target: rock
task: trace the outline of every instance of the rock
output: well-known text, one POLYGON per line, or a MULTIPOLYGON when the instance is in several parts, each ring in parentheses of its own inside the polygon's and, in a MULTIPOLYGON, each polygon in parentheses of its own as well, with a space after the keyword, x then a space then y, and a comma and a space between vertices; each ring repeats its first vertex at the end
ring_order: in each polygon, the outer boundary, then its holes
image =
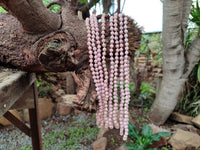
POLYGON ((178 129, 182 129, 182 130, 191 132, 195 133, 199 132, 199 130, 193 126, 192 125, 182 124, 177 124, 175 125, 174 125, 171 127, 172 131, 176 131, 178 129))
POLYGON ((51 95, 53 99, 57 102, 62 102, 62 96, 65 95, 65 91, 62 89, 60 89, 56 86, 52 86, 50 90, 51 95))
POLYGON ((128 148, 124 145, 121 146, 115 150, 128 150, 128 148))
MULTIPOLYGON (((41 120, 46 119, 52 116, 53 112, 53 109, 55 105, 53 104, 55 103, 52 103, 51 99, 43 98, 39 98, 38 102, 39 116, 41 120)), ((28 109, 25 109, 24 112, 24 117, 23 117, 26 122, 29 122, 29 116, 28 109)))
POLYGON ((69 106, 73 106, 74 105, 73 102, 74 98, 75 100, 76 95, 74 94, 65 94, 67 95, 63 95, 62 98, 62 102, 63 102, 69 105, 69 106))
POLYGON ((107 142, 107 138, 105 137, 101 137, 101 138, 97 140, 92 144, 93 146, 93 150, 106 150, 107 142))
MULTIPOLYGON (((0 120, 0 124, 4 126, 8 126, 13 124, 4 117, 1 117, 0 120)), ((14 116, 20 120, 22 120, 22 118, 18 111, 16 110, 9 110, 9 112, 11 112, 14 116)))
POLYGON ((105 128, 100 128, 99 133, 98 131, 97 139, 99 139, 104 136, 105 133, 109 131, 108 127, 107 129, 105 128))
POLYGON ((58 102, 60 103, 57 103, 56 112, 61 115, 67 115, 71 113, 72 107, 62 102, 58 102))
POLYGON ((160 132, 171 132, 169 130, 162 128, 153 124, 147 124, 152 128, 153 132, 152 133, 154 134, 160 132))
POLYGON ((55 103, 52 103, 51 99, 43 98, 39 98, 39 104, 38 102, 39 110, 39 115, 41 120, 51 117, 53 113, 53 109, 55 105, 53 104, 55 103))
POLYGON ((193 117, 188 116, 181 114, 177 112, 173 112, 170 117, 170 119, 171 119, 175 121, 183 123, 190 124, 192 125, 192 121, 193 117))
POLYGON ((197 116, 193 119, 192 118, 192 123, 199 128, 200 128, 200 114, 197 116))
POLYGON ((173 135, 170 139, 169 142, 176 150, 183 150, 187 148, 188 147, 195 147, 197 149, 200 145, 200 136, 197 134, 191 132, 180 130, 182 129, 178 129, 173 135))

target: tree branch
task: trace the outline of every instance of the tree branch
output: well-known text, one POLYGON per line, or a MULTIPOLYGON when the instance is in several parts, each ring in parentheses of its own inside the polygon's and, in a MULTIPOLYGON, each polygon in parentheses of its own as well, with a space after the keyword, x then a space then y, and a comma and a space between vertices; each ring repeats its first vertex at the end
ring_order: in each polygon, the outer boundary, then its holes
POLYGON ((200 36, 198 36, 193 42, 187 51, 185 55, 186 62, 185 73, 183 74, 183 78, 187 78, 193 69, 194 67, 198 62, 200 58, 200 36))
POLYGON ((61 19, 59 15, 59 14, 54 13, 47 9, 44 5, 42 1, 43 0, 12 0, 6 1, 2 0, 0 4, 7 8, 9 13, 16 17, 20 22, 22 25, 23 29, 27 32, 36 34, 41 33, 54 31, 60 28, 61 26, 61 19))
POLYGON ((181 27, 182 33, 183 43, 185 43, 186 32, 188 25, 188 21, 189 15, 191 10, 192 0, 184 0, 183 3, 182 12, 182 16, 181 27))

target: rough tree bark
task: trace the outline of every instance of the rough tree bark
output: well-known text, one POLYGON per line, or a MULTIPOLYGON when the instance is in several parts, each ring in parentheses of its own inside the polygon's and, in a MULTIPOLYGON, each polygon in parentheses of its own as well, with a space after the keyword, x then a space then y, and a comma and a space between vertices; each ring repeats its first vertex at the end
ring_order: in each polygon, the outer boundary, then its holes
POLYGON ((190 11, 192 0, 165 0, 163 4, 163 36, 162 34, 163 40, 163 78, 161 82, 157 93, 156 98, 150 110, 149 115, 150 120, 154 123, 159 125, 164 123, 167 119, 174 109, 178 101, 183 88, 184 84, 193 68, 200 58, 200 37, 197 37, 188 50, 184 51, 185 36, 187 27, 187 23, 190 11))
MULTIPOLYGON (((77 6, 77 0, 71 0, 71 4, 65 0, 54 1, 47 6, 48 8, 53 4, 57 4, 61 6, 61 10, 59 14, 54 13, 46 8, 41 0, 0 0, 0 5, 8 11, 8 14, 0 14, 0 65, 10 67, 16 67, 25 71, 41 73, 44 72, 58 72, 75 71, 75 75, 76 81, 81 81, 81 83, 78 87, 78 91, 77 96, 74 101, 77 105, 86 107, 93 110, 93 103, 95 107, 96 92, 94 90, 93 82, 90 78, 91 74, 88 68, 89 64, 88 62, 87 39, 87 34, 84 20, 80 20, 75 14, 76 10, 82 10, 87 15, 87 11, 91 6, 92 3, 87 6, 77 6)), ((132 57, 135 50, 140 48, 141 31, 134 22, 130 20, 128 29, 130 33, 129 33, 130 47, 130 53, 132 57)), ((106 37, 110 37, 108 33, 106 37)), ((107 39, 108 45, 109 43, 109 39, 107 39)), ((95 3, 96 3, 100 0, 96 0, 95 3)))
POLYGON ((86 42, 87 38, 86 35, 86 31, 84 21, 79 20, 75 14, 71 10, 67 8, 68 6, 67 2, 61 0, 61 14, 56 14, 50 11, 43 5, 42 1, 34 0, 36 1, 21 0, 19 1, 10 0, 6 1, 1 1, 10 13, 0 15, 1 24, 0 37, 1 44, 0 57, 0 62, 3 64, 15 66, 24 70, 29 71, 40 72, 55 71, 65 71, 76 70, 77 65, 84 62, 84 54, 87 47, 86 42), (24 10, 23 14, 20 10, 24 10), (80 56, 83 59, 79 59, 80 56))

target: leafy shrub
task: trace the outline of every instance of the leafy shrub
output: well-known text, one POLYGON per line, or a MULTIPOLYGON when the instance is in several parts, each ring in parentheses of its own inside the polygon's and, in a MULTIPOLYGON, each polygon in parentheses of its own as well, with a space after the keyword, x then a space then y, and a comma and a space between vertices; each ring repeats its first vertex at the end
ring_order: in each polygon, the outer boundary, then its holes
MULTIPOLYGON (((136 130, 135 126, 130 123, 129 122, 128 128, 129 126, 129 135, 132 140, 136 142, 132 143, 134 142, 130 143, 126 143, 126 147, 130 150, 151 150, 153 149, 147 147, 155 141, 159 141, 161 138, 162 137, 169 137, 171 136, 170 133, 166 132, 159 132, 155 134, 152 133, 153 131, 151 127, 147 125, 144 125, 141 132, 141 136, 140 137, 139 131, 136 130)), ((155 150, 156 150, 155 148, 152 150, 155 150)))
POLYGON ((38 92, 38 96, 41 98, 45 96, 46 96, 50 89, 52 85, 53 84, 49 83, 48 82, 41 79, 37 80, 36 84, 37 82, 38 92))
POLYGON ((183 97, 177 106, 177 111, 181 112, 181 113, 189 115, 194 117, 198 115, 200 112, 200 82, 198 80, 199 76, 198 78, 199 67, 200 61, 199 64, 196 65, 191 73, 187 82, 184 90, 183 97))
POLYGON ((143 104, 147 106, 146 107, 150 108, 155 97, 156 92, 156 88, 154 87, 149 83, 142 82, 142 85, 140 87, 140 91, 141 91, 139 96, 139 100, 143 101, 143 104))

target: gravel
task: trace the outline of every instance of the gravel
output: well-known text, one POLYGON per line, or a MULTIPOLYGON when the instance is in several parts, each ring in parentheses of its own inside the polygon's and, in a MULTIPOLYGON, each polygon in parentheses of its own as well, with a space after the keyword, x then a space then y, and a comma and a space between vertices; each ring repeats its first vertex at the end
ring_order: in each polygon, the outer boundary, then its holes
MULTIPOLYGON (((71 127, 80 123, 83 123, 83 121, 89 122, 90 126, 92 126, 96 127, 95 122, 95 120, 88 116, 84 114, 74 115, 75 116, 70 115, 64 116, 54 114, 51 118, 42 121, 41 124, 42 129, 43 149, 46 150, 70 150, 74 149, 81 150, 92 150, 92 142, 95 140, 96 136, 92 137, 92 140, 88 142, 89 141, 85 141, 85 143, 76 143, 76 145, 74 145, 74 148, 69 148, 62 146, 62 145, 66 143, 68 137, 65 134, 64 138, 57 137, 57 136, 64 135, 63 132, 65 133, 71 127), (90 144, 85 144, 88 143, 90 144)), ((4 127, 0 128, 0 150, 30 150, 32 149, 31 142, 31 138, 27 136, 17 128, 14 126, 10 126, 8 127, 4 127)))

